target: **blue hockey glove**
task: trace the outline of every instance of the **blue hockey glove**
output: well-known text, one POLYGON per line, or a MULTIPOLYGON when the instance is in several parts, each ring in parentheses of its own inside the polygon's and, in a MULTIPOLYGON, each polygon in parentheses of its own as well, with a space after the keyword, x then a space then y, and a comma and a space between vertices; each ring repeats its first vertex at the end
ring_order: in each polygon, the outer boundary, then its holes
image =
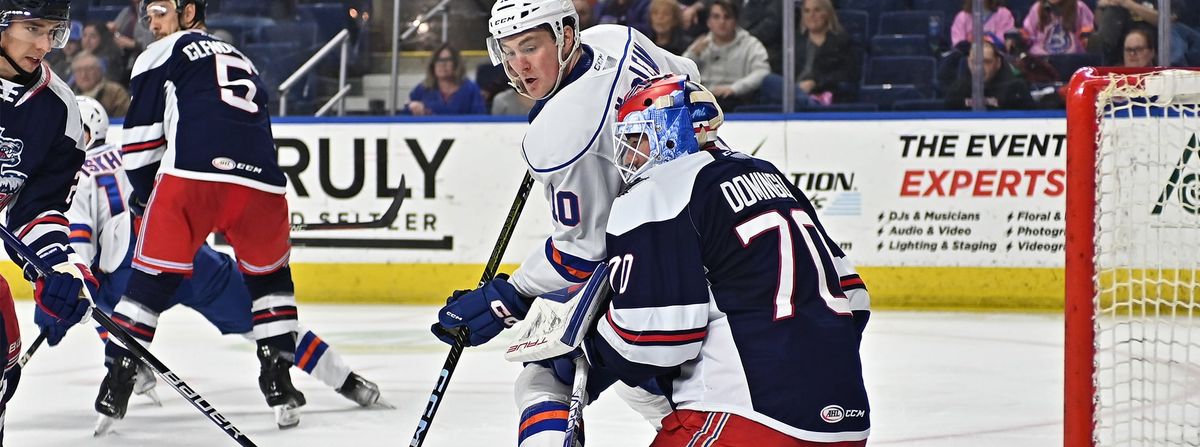
POLYGON ((62 339, 71 325, 49 315, 39 307, 35 307, 34 322, 47 336, 47 341, 50 346, 56 346, 62 339))
POLYGON ((507 280, 507 275, 500 275, 473 291, 457 291, 447 299, 447 304, 439 310, 438 316, 439 322, 431 326, 432 333, 445 343, 453 345, 456 341, 452 332, 463 328, 470 330, 466 346, 477 346, 486 343, 505 329, 510 327, 524 317, 529 309, 530 305, 507 280))
MULTIPOLYGON (((51 346, 57 345, 70 327, 82 320, 90 306, 90 302, 80 296, 88 280, 95 282, 85 268, 80 268, 87 279, 81 279, 71 274, 58 271, 52 272, 49 276, 38 279, 35 284, 35 300, 37 304, 35 312, 35 322, 43 332, 47 332, 47 340, 51 346)), ((79 268, 74 265, 66 268, 79 268)))

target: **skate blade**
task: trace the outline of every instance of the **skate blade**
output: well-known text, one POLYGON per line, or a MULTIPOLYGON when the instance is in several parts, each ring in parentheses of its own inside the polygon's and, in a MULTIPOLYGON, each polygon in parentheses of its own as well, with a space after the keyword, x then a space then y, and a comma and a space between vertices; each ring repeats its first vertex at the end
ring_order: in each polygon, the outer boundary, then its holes
POLYGON ((102 437, 114 433, 111 428, 118 419, 105 415, 98 415, 98 416, 93 435, 95 437, 102 437))
POLYGON ((154 388, 145 390, 141 393, 136 393, 138 394, 147 397, 155 406, 162 407, 163 405, 161 400, 154 388))
POLYGON ((276 422, 280 430, 286 430, 298 426, 300 420, 298 407, 292 404, 286 404, 273 407, 276 422))
POLYGON ((393 410, 398 407, 391 403, 380 397, 373 403, 366 406, 364 408, 377 409, 384 409, 393 410))

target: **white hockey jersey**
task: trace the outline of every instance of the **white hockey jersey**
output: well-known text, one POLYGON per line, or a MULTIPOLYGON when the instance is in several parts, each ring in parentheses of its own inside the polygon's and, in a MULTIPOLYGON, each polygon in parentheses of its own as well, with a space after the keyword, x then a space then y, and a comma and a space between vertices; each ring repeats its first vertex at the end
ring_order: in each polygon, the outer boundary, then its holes
POLYGON ((98 265, 100 272, 111 273, 119 267, 127 254, 131 238, 130 213, 126 212, 127 206, 126 200, 132 189, 123 168, 122 150, 120 146, 105 144, 88 149, 77 180, 75 196, 66 215, 70 225, 70 246, 89 265, 98 265))
POLYGON ((509 280, 524 296, 536 296, 583 282, 605 256, 605 228, 611 204, 624 183, 613 162, 612 127, 619 101, 637 80, 668 72, 688 75, 699 81, 699 74, 694 62, 663 50, 641 33, 629 27, 617 25, 598 25, 581 32, 583 55, 554 95, 538 102, 530 113, 531 122, 522 144, 523 155, 533 178, 543 185, 545 198, 550 203, 554 230, 543 246, 535 249, 509 280))

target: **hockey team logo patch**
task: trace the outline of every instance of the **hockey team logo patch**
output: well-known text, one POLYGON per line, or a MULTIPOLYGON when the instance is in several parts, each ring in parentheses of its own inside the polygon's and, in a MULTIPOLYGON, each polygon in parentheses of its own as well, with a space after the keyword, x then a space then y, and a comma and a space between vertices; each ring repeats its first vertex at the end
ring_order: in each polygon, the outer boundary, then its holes
POLYGON ((827 423, 836 423, 842 421, 845 417, 845 410, 841 407, 837 405, 830 405, 823 408, 820 413, 821 419, 827 423))
POLYGON ((1183 150, 1179 161, 1172 171, 1152 211, 1151 215, 1161 215, 1165 206, 1173 200, 1177 200, 1182 209, 1189 213, 1200 215, 1200 170, 1189 170, 1189 162, 1195 160, 1200 161, 1200 141, 1194 133, 1183 150))
POLYGON ((2 136, 6 128, 0 127, 0 194, 13 194, 21 188, 26 177, 24 173, 10 169, 18 166, 21 162, 21 156, 24 144, 22 140, 2 136))

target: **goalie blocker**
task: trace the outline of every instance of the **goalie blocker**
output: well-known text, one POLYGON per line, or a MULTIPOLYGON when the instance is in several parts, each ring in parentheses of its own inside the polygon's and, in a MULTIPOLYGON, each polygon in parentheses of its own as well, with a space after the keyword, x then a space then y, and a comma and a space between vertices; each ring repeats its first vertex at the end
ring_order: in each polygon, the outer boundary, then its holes
POLYGON ((599 311, 607 306, 612 290, 609 284, 609 263, 599 265, 584 284, 541 295, 542 300, 535 300, 526 317, 514 328, 518 335, 505 353, 505 359, 514 362, 535 362, 569 354, 579 348, 585 335, 594 327, 599 311))

